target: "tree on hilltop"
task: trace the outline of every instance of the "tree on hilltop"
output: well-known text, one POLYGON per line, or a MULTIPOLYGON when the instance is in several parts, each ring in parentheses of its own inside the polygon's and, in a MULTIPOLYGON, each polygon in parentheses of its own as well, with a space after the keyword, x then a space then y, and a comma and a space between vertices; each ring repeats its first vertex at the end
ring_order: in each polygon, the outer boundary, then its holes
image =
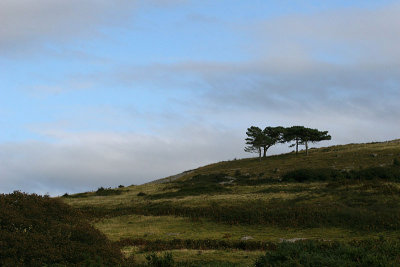
POLYGON ((283 136, 284 128, 280 126, 276 127, 267 127, 262 131, 260 127, 252 126, 248 128, 246 133, 248 137, 245 139, 247 145, 244 150, 251 153, 259 153, 259 157, 261 160, 261 154, 263 150, 263 157, 266 157, 267 151, 270 147, 283 140, 283 136))
POLYGON ((302 136, 304 135, 305 131, 305 127, 303 126, 293 126, 291 127, 285 128, 285 131, 283 137, 284 141, 287 142, 295 141, 295 144, 290 145, 290 147, 296 146, 296 156, 298 153, 298 147, 300 143, 301 145, 302 136))
POLYGON ((266 127, 263 131, 264 136, 264 140, 263 144, 264 152, 263 157, 266 157, 267 150, 272 146, 279 142, 282 142, 285 128, 280 126, 276 126, 278 127, 266 127))
POLYGON ((263 132, 260 128, 255 126, 251 126, 251 127, 247 129, 246 135, 249 137, 245 138, 247 146, 243 149, 247 152, 252 153, 258 153, 259 155, 260 160, 261 158, 261 149, 263 146, 263 132))
POLYGON ((306 128, 304 134, 302 138, 302 144, 304 144, 306 148, 306 155, 308 155, 308 144, 309 142, 314 143, 319 142, 325 140, 331 140, 331 137, 332 136, 328 135, 328 131, 320 131, 316 129, 306 128))
POLYGON ((285 142, 289 142, 293 141, 296 142, 290 146, 296 146, 296 154, 298 154, 298 146, 301 145, 305 145, 306 149, 306 155, 308 155, 308 146, 309 142, 314 143, 319 142, 325 140, 331 140, 331 136, 329 134, 328 136, 328 131, 320 131, 317 129, 307 128, 303 126, 291 126, 293 127, 286 128, 284 134, 283 139, 285 142))

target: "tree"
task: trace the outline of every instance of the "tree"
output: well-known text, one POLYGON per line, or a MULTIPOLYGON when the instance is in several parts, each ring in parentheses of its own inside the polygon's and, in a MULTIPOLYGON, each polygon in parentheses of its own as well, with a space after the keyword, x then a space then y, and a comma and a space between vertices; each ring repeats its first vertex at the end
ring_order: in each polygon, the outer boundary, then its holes
POLYGON ((315 143, 318 142, 325 140, 331 140, 331 136, 329 134, 328 136, 328 131, 320 131, 316 129, 308 128, 307 128, 303 126, 291 126, 293 127, 286 128, 284 133, 283 140, 286 142, 296 141, 294 142, 296 143, 290 146, 296 146, 296 154, 298 154, 298 146, 301 145, 305 145, 306 149, 306 155, 308 155, 308 146, 309 142, 315 143))
POLYGON ((245 139, 247 145, 244 150, 247 152, 254 153, 259 153, 259 157, 261 161, 261 149, 263 146, 263 132, 260 128, 255 126, 251 126, 251 127, 247 129, 246 135, 249 136, 245 139))
POLYGON ((295 144, 291 145, 291 147, 294 146, 296 147, 296 156, 298 153, 298 147, 301 142, 302 138, 302 136, 304 136, 305 131, 305 127, 303 126, 291 126, 293 127, 285 128, 285 130, 283 136, 283 138, 284 142, 288 142, 295 141, 295 144))
POLYGON ((252 126, 248 128, 246 133, 248 137, 246 139, 246 144, 250 146, 245 147, 245 152, 255 153, 259 153, 259 157, 261 160, 261 154, 263 149, 263 157, 266 157, 267 150, 278 142, 282 140, 284 128, 280 126, 276 127, 266 127, 263 131, 258 127, 252 126))
POLYGON ((263 131, 263 141, 262 143, 264 151, 263 157, 266 157, 267 150, 272 146, 279 142, 283 141, 284 127, 279 126, 277 127, 266 127, 263 131))
POLYGON ((302 138, 302 144, 304 144, 306 148, 306 155, 308 155, 308 142, 314 143, 319 142, 325 140, 331 140, 331 136, 329 134, 328 136, 328 131, 320 131, 316 129, 307 128, 306 127, 303 135, 302 138))

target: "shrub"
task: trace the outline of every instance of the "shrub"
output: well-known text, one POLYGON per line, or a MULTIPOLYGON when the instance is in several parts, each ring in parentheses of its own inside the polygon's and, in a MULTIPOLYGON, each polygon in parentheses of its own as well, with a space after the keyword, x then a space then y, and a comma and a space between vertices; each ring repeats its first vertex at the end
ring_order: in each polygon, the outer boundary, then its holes
POLYGON ((166 253, 162 256, 157 256, 156 252, 151 254, 146 256, 147 263, 146 266, 153 267, 173 267, 175 264, 171 253, 166 253))
POLYGON ((237 177, 241 176, 241 171, 240 170, 236 170, 234 176, 237 177))
POLYGON ((114 189, 101 187, 95 192, 96 195, 101 196, 118 195, 119 195, 123 192, 122 191, 114 189))
POLYGON ((343 179, 350 179, 365 180, 380 179, 394 181, 400 181, 400 167, 392 165, 394 166, 378 167, 372 167, 360 170, 342 171, 327 168, 315 169, 299 169, 287 172, 282 176, 282 180, 285 181, 308 182, 309 181, 333 181, 343 179))
POLYGON ((47 196, 31 195, 17 192, 8 195, 0 194, 0 266, 33 266, 56 265, 79 266, 83 265, 100 266, 114 266, 122 263, 122 255, 118 247, 114 245, 99 231, 90 225, 81 212, 74 209, 57 199, 52 199, 47 196))
POLYGON ((313 181, 318 181, 335 180, 339 178, 344 177, 345 174, 342 172, 337 170, 326 168, 322 168, 320 169, 299 169, 285 173, 282 177, 283 182, 284 181, 294 181, 298 182, 313 181))

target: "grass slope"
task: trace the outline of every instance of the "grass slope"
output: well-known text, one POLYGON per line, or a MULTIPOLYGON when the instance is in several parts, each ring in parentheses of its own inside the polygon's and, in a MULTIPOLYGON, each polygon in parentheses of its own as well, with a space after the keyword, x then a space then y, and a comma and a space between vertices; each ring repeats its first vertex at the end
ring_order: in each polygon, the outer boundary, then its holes
MULTIPOLYGON (((93 218, 93 225, 121 247, 125 255, 134 255, 138 264, 145 261, 145 255, 151 251, 170 251, 178 263, 193 262, 201 265, 219 266, 247 266, 267 259, 271 261, 276 255, 268 254, 263 258, 259 258, 266 251, 300 251, 301 242, 318 242, 304 245, 319 249, 329 243, 334 256, 336 249, 349 251, 353 257, 331 260, 352 266, 362 252, 376 260, 382 260, 381 252, 373 253, 365 244, 376 242, 389 242, 388 247, 398 247, 400 232, 400 186, 398 172, 400 168, 397 164, 400 158, 400 140, 390 142, 334 146, 310 150, 309 156, 291 153, 267 157, 261 161, 255 158, 221 162, 196 169, 169 183, 155 183, 108 190, 106 194, 97 192, 90 192, 64 197, 65 202, 80 209, 93 218), (285 180, 287 174, 300 169, 312 170, 314 181, 296 182, 285 180), (293 241, 297 239, 307 239, 293 244, 290 248, 278 245, 283 241, 293 241), (332 173, 347 174, 342 177, 325 176, 327 172, 332 173)), ((322 255, 315 256, 296 254, 294 259, 287 259, 287 264, 303 260, 303 266, 322 255)), ((384 263, 400 263, 400 258, 388 257, 384 263)))

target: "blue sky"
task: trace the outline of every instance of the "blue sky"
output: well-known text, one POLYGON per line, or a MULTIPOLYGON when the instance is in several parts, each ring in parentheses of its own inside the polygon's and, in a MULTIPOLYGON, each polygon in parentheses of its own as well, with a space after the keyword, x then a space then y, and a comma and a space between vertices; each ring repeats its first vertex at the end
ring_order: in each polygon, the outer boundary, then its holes
MULTIPOLYGON (((334 139, 322 145, 352 142, 380 141, 399 137, 400 63, 400 4, 396 1, 198 1, 174 0, 128 1, 60 0, 2 0, 0 5, 0 166, 1 192, 21 191, 56 194, 89 190, 99 187, 141 183, 216 161, 249 156, 242 151, 246 127, 253 125, 304 125, 329 131, 334 139)), ((288 146, 276 146, 270 153, 289 152, 288 146)))

